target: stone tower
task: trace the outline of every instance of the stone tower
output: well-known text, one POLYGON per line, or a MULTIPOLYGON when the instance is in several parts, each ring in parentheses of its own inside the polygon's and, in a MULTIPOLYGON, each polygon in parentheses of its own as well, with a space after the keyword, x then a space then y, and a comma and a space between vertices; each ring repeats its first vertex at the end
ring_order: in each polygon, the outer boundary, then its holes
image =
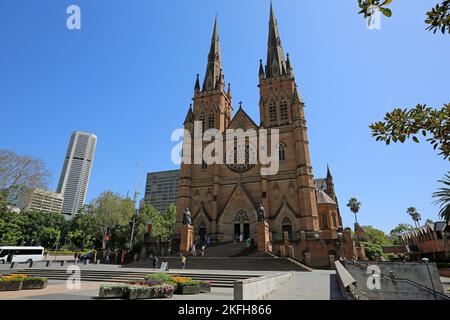
POLYGON ((270 14, 267 56, 265 69, 260 59, 259 78, 260 100, 260 114, 261 126, 265 128, 278 128, 280 132, 280 148, 294 148, 290 153, 294 156, 286 160, 280 169, 295 170, 299 201, 298 206, 301 229, 308 231, 318 231, 319 227, 318 223, 315 186, 310 157, 304 108, 304 104, 298 91, 289 55, 285 58, 274 11, 271 3, 270 14))

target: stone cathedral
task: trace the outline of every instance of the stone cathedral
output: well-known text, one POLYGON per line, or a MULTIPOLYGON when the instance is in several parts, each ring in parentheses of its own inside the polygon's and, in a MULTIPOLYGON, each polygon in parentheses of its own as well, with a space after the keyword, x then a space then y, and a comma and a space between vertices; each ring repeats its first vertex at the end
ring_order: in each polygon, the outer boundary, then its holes
POLYGON ((229 242, 242 234, 245 239, 255 237, 259 205, 263 205, 270 234, 270 242, 267 250, 279 254, 287 255, 286 240, 293 257, 310 265, 327 265, 330 256, 341 256, 354 257, 354 246, 348 229, 343 230, 332 175, 328 167, 325 179, 314 179, 310 156, 306 122, 304 110, 305 106, 295 80, 293 68, 289 56, 284 53, 275 14, 271 4, 266 62, 260 61, 259 71, 260 115, 259 124, 249 117, 241 102, 235 112, 230 84, 226 85, 222 66, 217 19, 215 20, 206 70, 202 84, 198 75, 195 83, 193 102, 187 113, 183 127, 193 135, 194 121, 200 121, 204 129, 215 128, 225 135, 227 129, 279 129, 279 143, 278 147, 279 171, 274 175, 260 175, 260 164, 181 164, 177 202, 177 227, 182 224, 184 210, 188 207, 191 212, 194 242, 202 242, 208 237, 216 242, 229 242))

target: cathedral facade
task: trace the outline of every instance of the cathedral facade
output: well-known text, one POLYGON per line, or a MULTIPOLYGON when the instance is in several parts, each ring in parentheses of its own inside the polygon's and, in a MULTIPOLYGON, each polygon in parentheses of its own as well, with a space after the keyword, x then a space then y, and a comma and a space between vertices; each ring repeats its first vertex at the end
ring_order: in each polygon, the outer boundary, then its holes
MULTIPOLYGON (((217 18, 214 27, 205 75, 202 84, 198 75, 195 83, 193 102, 185 118, 184 129, 194 136, 194 121, 201 123, 204 130, 214 128, 218 130, 225 136, 227 129, 279 130, 279 142, 275 149, 278 154, 279 171, 272 175, 261 175, 261 164, 198 164, 181 163, 177 203, 177 226, 182 224, 184 210, 188 208, 191 213, 195 241, 204 241, 207 236, 218 242, 228 242, 241 235, 246 239, 255 238, 258 219, 258 209, 262 203, 270 233, 270 248, 274 253, 287 252, 282 247, 288 239, 293 257, 312 265, 325 265, 329 256, 353 256, 353 245, 349 230, 343 230, 332 175, 328 167, 325 179, 314 179, 310 156, 306 122, 304 110, 305 106, 298 89, 289 55, 284 54, 275 13, 271 5, 268 37, 267 58, 264 64, 261 59, 259 68, 260 118, 258 123, 248 117, 241 102, 233 115, 233 100, 230 84, 226 85, 222 65, 217 18)), ((187 148, 194 154, 195 150, 193 140, 184 139, 187 148)))

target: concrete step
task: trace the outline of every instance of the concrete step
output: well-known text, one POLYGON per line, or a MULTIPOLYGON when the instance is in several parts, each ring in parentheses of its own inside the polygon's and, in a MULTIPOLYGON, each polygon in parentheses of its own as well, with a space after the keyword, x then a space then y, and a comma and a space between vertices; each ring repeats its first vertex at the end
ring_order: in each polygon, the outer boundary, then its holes
MULTIPOLYGON (((303 265, 295 263, 283 257, 274 257, 266 255, 264 256, 240 257, 187 257, 186 269, 193 270, 199 269, 204 270, 230 270, 263 271, 309 271, 303 265)), ((152 259, 143 259, 143 260, 123 266, 123 268, 152 268, 152 259)), ((180 268, 181 264, 181 259, 178 257, 160 257, 159 262, 164 261, 168 262, 169 268, 180 268)))
MULTIPOLYGON (((81 270, 80 275, 82 281, 109 282, 116 282, 137 281, 145 279, 143 278, 150 272, 134 272, 112 271, 86 270, 81 270)), ((211 281, 213 287, 232 288, 234 285, 234 281, 254 277, 259 275, 230 275, 202 274, 180 273, 175 273, 177 275, 190 277, 195 280, 211 281)), ((46 277, 52 280, 66 280, 72 275, 68 273, 63 269, 18 269, 14 270, 4 270, 0 271, 0 274, 8 274, 13 273, 26 274, 32 276, 46 277)))

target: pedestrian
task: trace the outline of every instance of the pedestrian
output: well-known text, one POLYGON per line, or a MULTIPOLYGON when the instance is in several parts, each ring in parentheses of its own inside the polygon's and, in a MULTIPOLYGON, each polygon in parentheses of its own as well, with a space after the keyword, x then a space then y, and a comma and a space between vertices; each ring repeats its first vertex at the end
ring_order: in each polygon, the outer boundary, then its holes
POLYGON ((158 261, 159 260, 157 256, 153 256, 153 269, 157 269, 158 261))
POLYGON ((239 242, 242 243, 243 241, 243 233, 240 233, 239 238, 239 242))
POLYGON ((191 254, 192 256, 196 256, 196 246, 195 242, 194 242, 191 247, 191 254))
POLYGON ((181 253, 180 252, 181 260, 181 265, 183 270, 185 269, 186 265, 186 257, 181 253))
POLYGON ((204 245, 202 245, 201 250, 201 255, 202 257, 205 256, 205 250, 206 246, 204 245))
POLYGON ((251 245, 250 238, 247 238, 246 241, 246 247, 248 251, 250 248, 250 243, 251 245))

